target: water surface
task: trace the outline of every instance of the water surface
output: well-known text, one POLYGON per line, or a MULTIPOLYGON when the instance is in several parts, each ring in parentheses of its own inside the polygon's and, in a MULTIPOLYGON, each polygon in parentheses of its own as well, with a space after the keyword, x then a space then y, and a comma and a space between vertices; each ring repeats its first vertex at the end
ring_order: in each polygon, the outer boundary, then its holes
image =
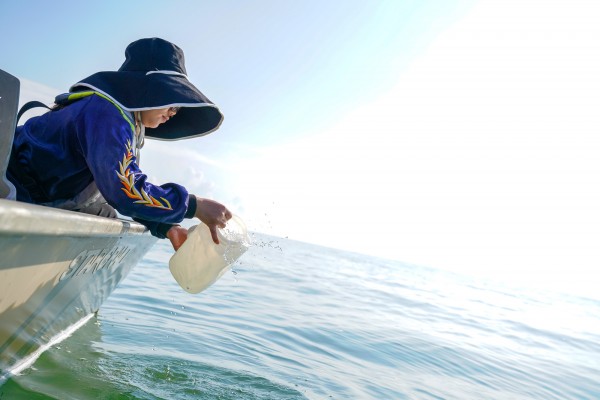
POLYGON ((206 291, 194 296, 180 289, 167 268, 172 251, 164 240, 158 243, 88 323, 68 339, 43 354, 31 368, 0 386, 0 399, 413 399, 600 399, 600 299, 509 286, 494 282, 284 239, 255 235, 255 244, 223 278, 206 291))

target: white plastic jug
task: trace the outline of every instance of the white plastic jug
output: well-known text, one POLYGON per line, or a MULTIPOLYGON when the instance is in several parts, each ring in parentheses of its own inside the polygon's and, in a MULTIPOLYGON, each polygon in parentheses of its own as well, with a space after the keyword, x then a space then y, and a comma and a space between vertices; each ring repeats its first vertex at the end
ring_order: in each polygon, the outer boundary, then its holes
POLYGON ((187 239, 169 261, 169 268, 175 279, 183 289, 190 293, 198 293, 204 290, 217 281, 250 246, 250 241, 245 225, 241 219, 234 215, 227 223, 226 228, 216 230, 220 242, 217 246, 213 241, 208 227, 204 222, 189 228, 187 239))

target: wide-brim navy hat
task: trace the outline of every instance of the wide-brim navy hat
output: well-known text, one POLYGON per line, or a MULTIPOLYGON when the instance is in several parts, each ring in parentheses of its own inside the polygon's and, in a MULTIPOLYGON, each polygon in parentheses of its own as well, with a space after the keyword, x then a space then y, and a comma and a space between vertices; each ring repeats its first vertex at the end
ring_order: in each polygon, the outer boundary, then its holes
POLYGON ((147 38, 135 41, 128 46, 125 52, 126 60, 118 71, 109 71, 99 72, 82 80, 71 87, 70 92, 93 89, 109 97, 126 110, 131 112, 171 107, 182 107, 179 111, 166 122, 155 128, 145 128, 145 135, 151 138, 166 140, 177 140, 202 136, 218 129, 223 120, 223 116, 218 108, 187 79, 183 52, 178 46, 159 38, 147 38))

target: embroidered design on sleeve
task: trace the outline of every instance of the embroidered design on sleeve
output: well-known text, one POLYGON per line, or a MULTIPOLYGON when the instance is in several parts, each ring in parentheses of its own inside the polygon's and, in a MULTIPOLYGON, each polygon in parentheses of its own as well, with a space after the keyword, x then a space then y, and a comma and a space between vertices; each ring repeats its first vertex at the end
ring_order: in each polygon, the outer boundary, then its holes
POLYGON ((119 162, 119 171, 117 174, 123 186, 121 189, 130 198, 136 200, 135 203, 143 204, 149 207, 153 207, 168 210, 172 210, 170 202, 163 197, 160 197, 162 202, 147 194, 143 188, 140 193, 134 184, 134 179, 135 175, 130 171, 129 166, 131 164, 133 156, 133 149, 130 141, 128 140, 126 148, 128 151, 124 154, 122 162, 119 162))

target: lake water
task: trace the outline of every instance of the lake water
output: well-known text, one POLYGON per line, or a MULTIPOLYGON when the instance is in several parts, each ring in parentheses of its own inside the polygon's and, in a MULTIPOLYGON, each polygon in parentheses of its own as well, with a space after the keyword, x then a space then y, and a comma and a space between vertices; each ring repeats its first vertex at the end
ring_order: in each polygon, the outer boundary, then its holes
POLYGON ((194 296, 183 291, 171 276, 167 265, 172 252, 167 242, 161 240, 105 303, 98 314, 72 336, 43 354, 32 367, 0 386, 0 400, 25 399, 421 399, 600 399, 600 298, 512 287, 502 284, 284 239, 254 235, 254 244, 229 273, 207 290, 194 296))

